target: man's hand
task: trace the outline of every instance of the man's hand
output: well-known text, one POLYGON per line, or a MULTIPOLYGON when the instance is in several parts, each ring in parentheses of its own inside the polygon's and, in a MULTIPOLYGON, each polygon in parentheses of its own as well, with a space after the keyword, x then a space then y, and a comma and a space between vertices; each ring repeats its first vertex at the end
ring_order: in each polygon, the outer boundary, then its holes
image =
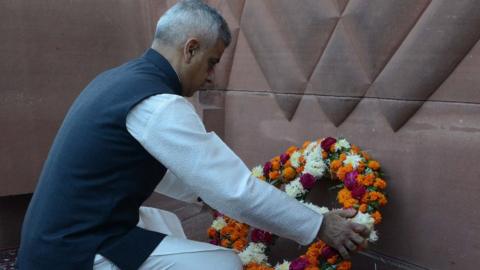
POLYGON ((351 222, 346 219, 355 216, 356 211, 352 209, 347 210, 337 210, 324 214, 324 218, 318 234, 318 237, 331 247, 337 250, 344 259, 349 259, 349 252, 356 251, 358 246, 363 244, 370 233, 366 226, 351 222))

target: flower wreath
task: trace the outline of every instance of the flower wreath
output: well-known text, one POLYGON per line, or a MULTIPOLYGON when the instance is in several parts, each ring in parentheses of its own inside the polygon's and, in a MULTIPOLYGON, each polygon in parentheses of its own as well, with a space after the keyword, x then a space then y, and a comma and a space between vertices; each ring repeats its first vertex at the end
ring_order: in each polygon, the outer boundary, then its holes
MULTIPOLYGON (((338 189, 337 200, 345 208, 353 208, 359 211, 351 221, 365 225, 372 231, 368 241, 373 242, 379 239, 373 225, 381 222, 382 217, 378 208, 387 204, 385 189, 387 185, 380 170, 380 164, 363 151, 343 138, 337 139, 329 137, 315 142, 306 141, 300 149, 292 145, 285 153, 275 157, 261 166, 257 166, 252 169, 252 174, 258 178, 286 192, 289 196, 294 197, 316 212, 324 214, 329 211, 327 207, 320 207, 303 201, 307 194, 313 187, 316 182, 328 171, 332 179, 339 182, 334 188, 338 189)), ((241 223, 219 213, 215 211, 213 222, 208 232, 210 243, 237 250, 244 265, 244 269, 251 270, 345 270, 351 269, 351 262, 342 259, 336 251, 320 240, 315 242, 308 247, 307 252, 291 262, 286 261, 273 267, 268 263, 268 258, 266 254, 268 247, 274 244, 276 237, 272 233, 253 228, 251 231, 249 225, 241 223)))

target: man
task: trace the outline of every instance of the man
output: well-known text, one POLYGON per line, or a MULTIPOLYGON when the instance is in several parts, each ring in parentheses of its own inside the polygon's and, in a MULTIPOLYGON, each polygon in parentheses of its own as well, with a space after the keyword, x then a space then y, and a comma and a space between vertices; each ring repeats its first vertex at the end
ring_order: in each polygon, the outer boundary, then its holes
POLYGON ((345 218, 354 214, 350 211, 333 212, 322 216, 269 185, 254 178, 241 160, 213 133, 207 133, 193 108, 182 96, 191 96, 212 74, 231 38, 227 24, 215 10, 197 0, 185 0, 178 3, 165 13, 159 20, 153 45, 143 56, 99 75, 82 92, 69 110, 52 146, 24 222, 18 263, 20 269, 175 269, 242 269, 238 256, 230 250, 186 239, 175 216, 160 210, 139 211, 140 206, 154 190, 161 179, 158 189, 181 200, 199 196, 209 205, 234 218, 305 245, 320 237, 346 257, 361 244, 368 233, 365 227, 348 222, 345 218))

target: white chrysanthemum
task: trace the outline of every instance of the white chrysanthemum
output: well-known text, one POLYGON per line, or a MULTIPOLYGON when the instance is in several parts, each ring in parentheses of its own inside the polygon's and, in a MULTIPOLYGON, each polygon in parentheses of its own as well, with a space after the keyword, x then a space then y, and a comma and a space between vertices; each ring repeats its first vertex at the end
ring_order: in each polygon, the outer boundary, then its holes
POLYGON ((322 149, 320 145, 318 145, 312 149, 308 154, 309 155, 305 155, 305 158, 307 162, 310 161, 319 161, 323 160, 322 157, 322 149))
POLYGON ((300 166, 300 162, 299 160, 301 156, 302 155, 300 151, 296 151, 293 153, 292 154, 290 158, 291 165, 295 168, 301 167, 300 166))
POLYGON ((362 161, 362 157, 356 154, 347 154, 346 158, 343 162, 344 166, 345 165, 351 164, 354 169, 356 169, 361 161, 362 161))
POLYGON ((316 147, 318 143, 315 141, 313 142, 312 142, 305 148, 304 153, 304 154, 308 154, 309 153, 316 147))
POLYGON ((265 254, 265 252, 266 246, 262 243, 250 243, 246 249, 242 252, 239 255, 240 258, 243 264, 245 265, 252 262, 259 263, 267 263, 268 258, 265 254))
POLYGON ((307 160, 304 170, 304 173, 309 173, 315 177, 317 178, 322 177, 325 171, 326 167, 325 162, 324 164, 323 160, 307 160))
POLYGON ((345 139, 339 139, 335 144, 335 151, 338 151, 342 149, 349 149, 351 146, 349 142, 345 139))
POLYGON ((263 176, 263 167, 260 165, 257 166, 252 169, 252 174, 254 177, 259 178, 263 176))
POLYGON ((351 219, 351 221, 356 223, 361 224, 365 226, 370 230, 372 230, 374 225, 375 220, 374 219, 371 215, 367 213, 363 213, 359 211, 358 211, 357 215, 351 219))
POLYGON ((227 227, 227 224, 224 219, 223 217, 218 217, 212 222, 212 226, 215 230, 219 231, 222 230, 226 225, 227 227))
POLYGON ((275 270, 289 270, 290 266, 291 263, 287 261, 284 261, 282 264, 278 264, 275 266, 275 270))
POLYGON ((304 204, 304 205, 316 212, 323 215, 324 214, 329 212, 329 209, 326 207, 320 207, 316 205, 309 202, 300 201, 304 204))
POLYGON ((368 241, 371 242, 376 242, 379 238, 377 232, 378 231, 372 230, 369 237, 368 241))
POLYGON ((295 198, 303 195, 307 192, 306 191, 301 183, 299 178, 298 178, 293 181, 289 183, 285 186, 285 191, 288 196, 295 198))

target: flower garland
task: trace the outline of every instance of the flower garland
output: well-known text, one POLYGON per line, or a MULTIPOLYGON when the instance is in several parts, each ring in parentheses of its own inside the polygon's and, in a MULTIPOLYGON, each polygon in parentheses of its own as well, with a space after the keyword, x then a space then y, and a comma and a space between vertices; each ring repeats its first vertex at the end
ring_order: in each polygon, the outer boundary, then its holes
MULTIPOLYGON (((383 217, 378 209, 388 203, 385 193, 387 184, 380 169, 380 163, 372 159, 368 154, 346 140, 329 137, 312 142, 307 141, 299 148, 292 146, 285 152, 267 162, 252 169, 252 175, 284 191, 290 196, 302 202, 308 207, 321 214, 327 213, 329 209, 325 207, 320 207, 304 201, 305 197, 315 184, 319 180, 328 172, 333 180, 339 182, 334 188, 338 188, 337 200, 345 209, 353 208, 359 211, 352 221, 367 226, 371 231, 368 241, 373 243, 379 239, 373 226, 380 223, 383 217)), ((291 262, 286 261, 273 267, 268 263, 268 258, 266 254, 268 247, 274 244, 276 237, 268 232, 253 228, 232 219, 217 212, 214 216, 214 220, 208 231, 210 243, 237 250, 246 270, 347 270, 351 268, 351 262, 342 259, 336 250, 319 240, 309 246, 307 252, 291 262)))

